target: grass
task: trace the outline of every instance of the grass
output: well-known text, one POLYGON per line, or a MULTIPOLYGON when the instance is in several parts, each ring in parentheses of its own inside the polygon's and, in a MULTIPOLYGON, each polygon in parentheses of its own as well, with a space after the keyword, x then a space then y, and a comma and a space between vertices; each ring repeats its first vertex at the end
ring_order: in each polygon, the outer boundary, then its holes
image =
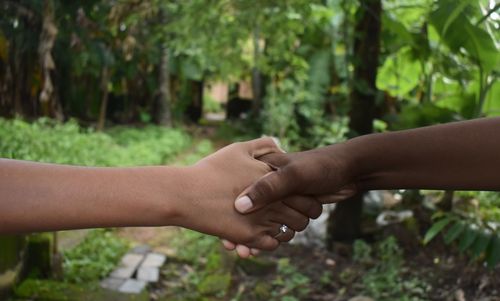
POLYGON ((100 229, 96 229, 91 231, 79 245, 63 253, 64 257, 63 267, 64 275, 64 281, 71 283, 86 283, 99 280, 108 275, 115 267, 121 258, 126 252, 129 246, 126 241, 117 237, 111 230, 100 229))
POLYGON ((29 123, 19 119, 10 120, 0 119, 0 157, 35 161, 42 162, 92 166, 118 166, 151 165, 163 164, 170 161, 191 145, 191 137, 181 129, 172 129, 154 126, 147 126, 142 128, 120 127, 113 128, 108 131, 100 133, 93 130, 80 127, 74 120, 66 123, 60 123, 47 119, 40 119, 32 123, 29 123))

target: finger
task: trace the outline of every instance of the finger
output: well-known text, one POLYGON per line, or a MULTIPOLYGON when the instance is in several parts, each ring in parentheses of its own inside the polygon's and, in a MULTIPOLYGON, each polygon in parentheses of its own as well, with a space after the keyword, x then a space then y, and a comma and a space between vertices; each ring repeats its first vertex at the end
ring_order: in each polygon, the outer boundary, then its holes
POLYGON ((284 151, 280 148, 275 139, 274 139, 270 137, 265 137, 257 139, 256 139, 249 141, 248 140, 249 148, 249 153, 255 158, 259 157, 266 154, 273 153, 283 153, 284 151))
MULTIPOLYGON (((275 234, 278 232, 276 230, 275 233, 268 233, 268 235, 259 236, 251 245, 255 248, 257 248, 261 250, 265 250, 270 251, 274 250, 278 247, 280 242, 270 235, 275 234)), ((280 228, 277 225, 276 229, 280 228)))
POLYGON ((277 229, 274 236, 275 239, 282 243, 290 241, 295 235, 295 231, 290 228, 287 229, 286 232, 281 232, 280 227, 281 229, 282 225, 278 225, 277 229))
POLYGON ((328 204, 340 202, 353 196, 357 193, 357 189, 356 189, 355 185, 348 185, 343 188, 335 193, 331 195, 326 195, 318 196, 317 199, 323 204, 328 204))
POLYGON ((296 188, 297 183, 294 183, 294 172, 290 169, 289 165, 284 168, 267 174, 242 192, 241 196, 235 202, 235 209, 241 213, 248 213, 259 209, 265 206, 269 203, 276 201, 285 197, 286 196, 294 193, 296 188))
POLYGON ((247 246, 241 245, 237 245, 236 247, 236 251, 239 257, 244 258, 248 258, 250 255, 250 250, 247 246))
POLYGON ((260 251, 260 250, 255 248, 251 248, 250 251, 251 255, 255 256, 259 255, 260 251))
POLYGON ((236 247, 236 245, 234 243, 224 239, 221 239, 223 245, 225 249, 229 250, 230 251, 235 249, 236 247))
POLYGON ((287 225, 291 229, 298 232, 302 231, 306 228, 309 223, 309 217, 305 216, 296 210, 286 206, 282 206, 279 210, 276 217, 271 217, 271 220, 281 225, 287 225))
POLYGON ((293 209, 310 218, 315 219, 321 215, 322 211, 322 203, 314 197, 295 195, 284 198, 282 201, 284 204, 293 209))
POLYGON ((272 167, 276 170, 284 166, 290 162, 289 156, 287 154, 279 153, 270 153, 257 157, 256 158, 272 167))

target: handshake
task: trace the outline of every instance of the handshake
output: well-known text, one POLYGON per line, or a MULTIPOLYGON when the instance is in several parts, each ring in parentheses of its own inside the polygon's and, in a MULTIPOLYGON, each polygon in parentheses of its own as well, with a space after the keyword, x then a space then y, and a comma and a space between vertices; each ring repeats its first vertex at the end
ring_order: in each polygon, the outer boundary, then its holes
POLYGON ((317 218, 321 213, 323 204, 342 201, 360 191, 379 189, 500 190, 498 174, 500 167, 500 118, 483 118, 477 120, 458 122, 403 131, 362 136, 340 143, 308 151, 288 154, 283 152, 270 137, 230 145, 188 167, 156 166, 152 167, 113 168, 82 167, 0 159, 0 234, 98 227, 145 226, 180 226, 220 237, 227 249, 236 249, 240 256, 244 257, 257 253, 259 249, 272 250, 293 238, 296 231, 305 230, 310 218, 317 218))
POLYGON ((229 250, 236 249, 241 258, 256 254, 259 249, 272 250, 278 247, 280 243, 290 241, 296 233, 305 229, 311 219, 317 218, 321 213, 323 204, 340 201, 355 193, 351 172, 353 168, 347 158, 343 144, 301 153, 287 154, 282 151, 272 138, 262 138, 250 141, 232 144, 205 158, 192 167, 197 175, 203 175, 193 182, 193 190, 203 190, 204 197, 195 203, 200 208, 192 208, 188 210, 191 214, 183 218, 185 222, 182 226, 221 237, 224 245, 229 250), (189 222, 194 220, 199 221, 196 226, 189 222))

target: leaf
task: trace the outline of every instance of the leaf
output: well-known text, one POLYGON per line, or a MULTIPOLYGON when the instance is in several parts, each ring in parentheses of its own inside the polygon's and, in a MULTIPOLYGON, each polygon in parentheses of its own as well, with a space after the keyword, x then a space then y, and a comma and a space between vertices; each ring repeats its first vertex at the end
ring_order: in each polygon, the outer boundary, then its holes
POLYGON ((479 233, 476 239, 472 245, 471 248, 472 256, 475 258, 479 257, 487 248, 491 240, 491 234, 486 232, 487 231, 479 231, 479 233))
POLYGON ((452 23, 462 12, 467 5, 469 5, 470 4, 466 1, 462 1, 462 2, 455 6, 455 7, 451 13, 449 15, 444 24, 441 35, 445 36, 447 31, 452 23))
POLYGON ((496 234, 492 239, 488 249, 487 251, 486 260, 487 264, 489 268, 494 268, 497 263, 500 262, 500 239, 499 234, 496 234))
POLYGON ((426 103, 415 105, 408 105, 404 106, 400 113, 395 122, 391 125, 393 130, 399 130, 420 127, 429 125, 433 124, 444 123, 452 121, 456 119, 456 113, 450 110, 445 108, 441 108, 430 102, 424 102, 426 103))
POLYGON ((494 82, 486 97, 486 99, 483 110, 488 117, 499 116, 500 116, 500 81, 495 81, 497 82, 494 82))
POLYGON ((466 226, 464 222, 458 221, 448 230, 444 237, 445 244, 449 244, 454 240, 459 237, 459 236, 464 230, 466 226))
POLYGON ((432 226, 427 232, 424 238, 423 243, 426 244, 430 241, 446 226, 454 219, 451 217, 447 217, 433 224, 432 226))
POLYGON ((400 96, 404 96, 407 94, 417 86, 419 82, 419 77, 421 73, 421 65, 412 56, 410 47, 403 47, 398 52, 387 57, 383 65, 378 70, 377 78, 376 82, 377 88, 384 91, 388 91, 391 95, 400 96))
POLYGON ((491 35, 480 27, 472 24, 466 14, 458 9, 455 1, 442 0, 438 1, 438 8, 430 14, 430 23, 435 27, 441 38, 453 52, 459 53, 462 48, 467 52, 474 62, 483 68, 487 72, 498 68, 500 57, 498 49, 491 35))
POLYGON ((472 228, 470 227, 472 226, 467 226, 465 230, 462 234, 459 244, 459 248, 460 252, 462 252, 469 248, 476 238, 478 234, 478 231, 472 228))

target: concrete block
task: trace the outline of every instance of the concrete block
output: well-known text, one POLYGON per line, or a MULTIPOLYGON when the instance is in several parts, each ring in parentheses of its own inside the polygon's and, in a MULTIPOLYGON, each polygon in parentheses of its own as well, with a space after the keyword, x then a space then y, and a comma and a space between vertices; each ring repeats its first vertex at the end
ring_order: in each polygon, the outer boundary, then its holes
POLYGON ((140 267, 137 272, 137 279, 140 280, 148 282, 157 282, 159 279, 160 271, 158 267, 140 267))
POLYGON ((125 281, 125 279, 115 278, 110 278, 112 277, 104 279, 100 282, 100 286, 103 288, 109 289, 111 290, 118 291, 125 281))
POLYGON ((134 254, 128 253, 122 257, 120 265, 123 267, 126 267, 136 269, 144 258, 144 255, 138 254, 134 254))
POLYGON ((146 257, 143 262, 142 261, 141 267, 160 267, 164 264, 166 260, 166 256, 162 254, 158 253, 150 253, 146 255, 146 257))
POLYGON ((116 268, 110 275, 111 278, 117 278, 126 279, 131 278, 134 273, 136 269, 135 267, 118 267, 120 268, 116 268))
POLYGON ((141 293, 141 291, 145 289, 147 283, 144 281, 132 279, 127 279, 122 285, 119 289, 120 292, 127 293, 137 294, 141 293))

